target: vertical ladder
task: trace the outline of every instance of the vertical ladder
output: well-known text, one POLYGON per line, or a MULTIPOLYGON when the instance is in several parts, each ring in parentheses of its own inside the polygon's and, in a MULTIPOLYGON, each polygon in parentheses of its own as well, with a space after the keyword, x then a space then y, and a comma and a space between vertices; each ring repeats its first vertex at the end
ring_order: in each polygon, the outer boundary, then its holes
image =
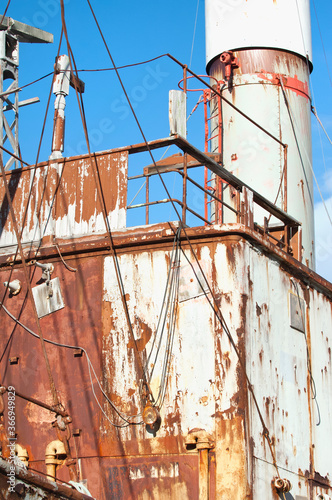
MULTIPOLYGON (((204 89, 203 92, 204 112, 205 130, 205 152, 207 153, 210 147, 211 152, 222 154, 222 112, 221 99, 220 95, 214 93, 209 89, 204 89), (210 113, 208 113, 208 103, 210 103, 210 113)), ((204 187, 206 191, 210 191, 222 201, 223 185, 222 187, 223 181, 214 174, 209 178, 207 166, 205 167, 204 176, 204 187)), ((205 192, 205 208, 204 206, 205 219, 208 219, 208 205, 211 204, 211 215, 210 220, 214 223, 223 223, 222 204, 213 199, 208 200, 208 193, 205 192)), ((223 83, 222 81, 217 83, 217 91, 220 93, 223 83)))

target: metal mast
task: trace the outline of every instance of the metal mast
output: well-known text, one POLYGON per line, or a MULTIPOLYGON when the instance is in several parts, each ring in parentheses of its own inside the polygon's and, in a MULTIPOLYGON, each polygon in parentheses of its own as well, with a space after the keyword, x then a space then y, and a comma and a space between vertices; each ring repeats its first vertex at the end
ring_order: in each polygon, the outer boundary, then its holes
MULTIPOLYGON (((37 102, 40 99, 34 98, 19 102, 18 94, 19 92, 18 77, 19 57, 19 42, 28 43, 53 43, 53 35, 49 33, 25 24, 14 20, 8 17, 4 17, 0 26, 0 145, 5 148, 16 156, 20 156, 19 152, 18 127, 19 107, 37 102)), ((8 170, 14 165, 18 168, 18 160, 9 154, 5 162, 5 169, 8 170)), ((1 148, 0 156, 4 162, 4 152, 1 148)))

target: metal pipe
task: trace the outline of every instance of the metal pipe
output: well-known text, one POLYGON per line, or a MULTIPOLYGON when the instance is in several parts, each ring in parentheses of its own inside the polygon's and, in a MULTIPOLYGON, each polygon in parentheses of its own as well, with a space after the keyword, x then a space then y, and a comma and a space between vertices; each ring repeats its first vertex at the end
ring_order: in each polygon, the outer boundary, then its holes
POLYGON ((182 219, 182 223, 186 225, 186 219, 187 199, 187 153, 184 153, 183 160, 183 202, 182 219))
MULTIPOLYGON (((187 71, 192 75, 199 81, 204 84, 204 86, 208 88, 213 92, 220 96, 222 100, 235 110, 241 115, 271 138, 276 142, 283 146, 286 145, 283 143, 266 129, 260 125, 258 123, 236 106, 219 92, 217 91, 195 73, 188 68, 187 67, 187 71)), ((170 54, 166 55, 176 63, 182 67, 184 67, 183 63, 182 63, 170 54)))
POLYGON ((64 149, 64 140, 65 118, 65 108, 66 104, 65 97, 69 94, 70 78, 70 65, 69 58, 66 54, 58 57, 56 62, 58 73, 56 76, 53 86, 53 92, 56 96, 54 107, 55 107, 53 132, 52 153, 49 159, 57 159, 62 157, 62 153, 64 149))
POLYGON ((146 225, 150 224, 149 223, 149 176, 147 176, 146 179, 146 225))
POLYGON ((199 449, 199 500, 209 500, 209 458, 208 454, 209 452, 208 448, 199 449))
POLYGON ((21 444, 16 443, 15 446, 15 453, 19 460, 27 467, 28 467, 29 461, 29 455, 27 449, 20 445, 21 444))
POLYGON ((66 450, 63 442, 59 440, 54 440, 47 445, 45 452, 45 460, 47 476, 49 480, 53 481, 56 477, 56 470, 57 466, 62 464, 66 458, 60 459, 56 457, 63 456, 67 456, 66 450))
MULTIPOLYGON (((62 416, 63 417, 67 417, 68 413, 67 412, 62 410, 58 407, 53 407, 36 399, 26 396, 15 390, 15 395, 20 398, 32 403, 36 405, 46 409, 54 413, 62 416)), ((5 388, 6 391, 8 391, 8 388, 5 388)))
POLYGON ((199 453, 199 500, 209 500, 209 451, 213 446, 211 439, 207 432, 204 430, 195 430, 197 431, 190 432, 187 437, 185 443, 191 447, 195 446, 199 453))

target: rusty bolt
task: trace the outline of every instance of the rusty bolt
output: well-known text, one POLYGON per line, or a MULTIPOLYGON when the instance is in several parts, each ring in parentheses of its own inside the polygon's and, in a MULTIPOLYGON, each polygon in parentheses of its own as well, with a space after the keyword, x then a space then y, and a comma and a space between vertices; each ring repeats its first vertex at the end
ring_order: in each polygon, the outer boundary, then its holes
POLYGON ((23 483, 19 483, 15 485, 14 489, 17 494, 22 497, 25 493, 26 489, 26 487, 23 483))

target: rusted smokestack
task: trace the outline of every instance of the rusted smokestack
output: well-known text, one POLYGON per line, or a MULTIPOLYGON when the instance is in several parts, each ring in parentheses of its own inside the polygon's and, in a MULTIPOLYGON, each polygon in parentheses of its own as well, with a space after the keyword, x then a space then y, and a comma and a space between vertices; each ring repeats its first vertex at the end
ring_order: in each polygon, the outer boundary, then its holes
MULTIPOLYGON (((311 137, 309 74, 312 68, 310 16, 309 0, 274 0, 269 2, 261 0, 206 0, 206 36, 207 70, 210 76, 225 82, 221 94, 258 123, 280 142, 274 140, 245 119, 224 101, 222 105, 223 131, 223 162, 225 167, 250 186, 302 223, 303 262, 314 269, 314 224, 311 137), (225 54, 231 55, 227 60, 225 54), (234 63, 227 64, 228 59, 234 63)), ((255 222, 263 225, 267 213, 256 211, 255 222)), ((230 216, 225 212, 224 222, 233 222, 230 216)), ((217 138, 211 141, 211 151, 215 150, 217 138)), ((277 222, 272 217, 269 221, 270 227, 277 222)), ((224 199, 231 196, 225 188, 224 199)))

